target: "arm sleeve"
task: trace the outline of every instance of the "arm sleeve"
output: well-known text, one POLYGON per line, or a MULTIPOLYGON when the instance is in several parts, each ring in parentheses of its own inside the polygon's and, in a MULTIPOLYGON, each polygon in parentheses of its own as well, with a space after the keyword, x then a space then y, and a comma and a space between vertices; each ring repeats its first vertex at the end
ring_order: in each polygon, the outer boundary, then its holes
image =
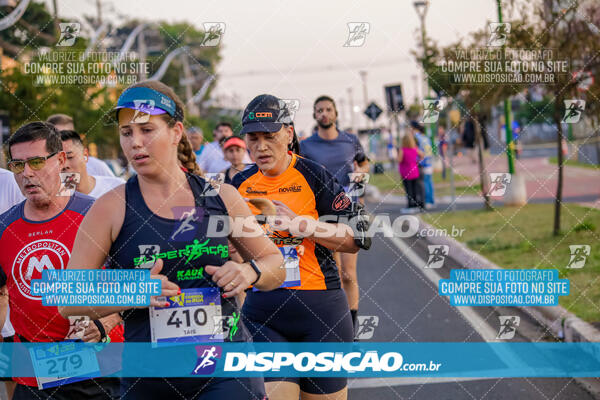
POLYGON ((346 215, 350 213, 351 209, 351 200, 346 194, 342 186, 325 168, 321 168, 320 173, 316 175, 320 181, 315 192, 316 208, 319 216, 330 215, 346 215))

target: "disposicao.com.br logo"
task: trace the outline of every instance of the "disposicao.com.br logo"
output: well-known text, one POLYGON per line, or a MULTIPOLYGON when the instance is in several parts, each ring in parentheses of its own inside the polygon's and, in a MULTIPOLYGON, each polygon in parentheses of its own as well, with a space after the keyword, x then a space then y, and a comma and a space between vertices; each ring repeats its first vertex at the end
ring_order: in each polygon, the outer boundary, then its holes
POLYGON ((281 371, 282 368, 297 372, 346 372, 350 373, 359 372, 385 372, 408 371, 438 371, 442 364, 431 361, 427 363, 405 363, 402 354, 395 352, 387 352, 380 355, 378 351, 368 351, 364 353, 358 352, 321 352, 317 353, 309 352, 303 352, 296 354, 289 352, 252 352, 248 353, 240 352, 227 352, 224 367, 224 372, 266 372, 281 371))

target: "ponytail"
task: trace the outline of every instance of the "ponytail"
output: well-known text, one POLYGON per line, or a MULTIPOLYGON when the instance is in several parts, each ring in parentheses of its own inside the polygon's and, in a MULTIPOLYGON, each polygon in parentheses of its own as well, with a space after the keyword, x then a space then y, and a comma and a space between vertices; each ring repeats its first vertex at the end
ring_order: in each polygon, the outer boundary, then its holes
POLYGON ((178 159, 182 166, 186 168, 190 173, 198 175, 202 175, 202 172, 196 162, 196 156, 192 149, 191 145, 185 133, 181 138, 181 139, 178 145, 178 159))
POLYGON ((299 155, 300 153, 300 147, 299 142, 293 122, 287 126, 292 126, 293 130, 293 137, 292 141, 288 146, 288 150, 295 154, 299 155))

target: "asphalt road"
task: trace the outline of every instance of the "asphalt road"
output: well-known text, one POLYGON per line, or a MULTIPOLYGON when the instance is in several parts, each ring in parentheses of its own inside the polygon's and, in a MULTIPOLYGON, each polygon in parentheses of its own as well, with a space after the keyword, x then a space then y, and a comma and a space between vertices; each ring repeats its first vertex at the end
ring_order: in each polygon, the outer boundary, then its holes
MULTIPOLYGON (((380 320, 369 341, 389 342, 473 342, 484 341, 482 335, 494 335, 499 329, 499 315, 520 315, 521 323, 513 341, 526 341, 532 339, 537 341, 552 340, 546 332, 526 315, 513 308, 495 309, 483 307, 472 307, 469 312, 451 306, 446 298, 438 295, 436 280, 431 278, 431 269, 423 269, 427 256, 427 241, 423 238, 393 239, 377 235, 370 251, 359 253, 359 282, 361 294, 359 316, 377 316, 380 320), (412 256, 407 255, 406 246, 414 252, 412 256)), ((592 396, 573 379, 528 378, 462 379, 430 379, 422 380, 397 378, 393 379, 354 379, 350 381, 350 400, 421 399, 518 399, 593 400, 592 396)), ((447 257, 442 268, 434 272, 447 279, 450 269, 460 267, 455 260, 447 257)), ((379 205, 376 212, 388 213, 392 219, 398 216, 399 205, 379 205)))

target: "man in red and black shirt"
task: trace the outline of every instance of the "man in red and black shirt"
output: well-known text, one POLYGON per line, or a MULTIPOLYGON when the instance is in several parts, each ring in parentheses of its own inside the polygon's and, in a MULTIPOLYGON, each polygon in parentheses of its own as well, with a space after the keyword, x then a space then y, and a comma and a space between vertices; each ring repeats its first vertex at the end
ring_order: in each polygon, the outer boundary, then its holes
MULTIPOLYGON (((33 295, 31 289, 32 280, 41 278, 43 269, 66 269, 79 226, 94 199, 74 191, 72 195, 58 195, 61 188, 60 172, 65 165, 66 156, 63 151, 60 135, 52 125, 44 122, 32 122, 18 129, 8 140, 9 166, 26 200, 14 206, 0 216, 0 293, 8 295, 16 341, 25 342, 52 342, 65 340, 70 328, 69 321, 59 314, 56 306, 43 306, 41 297, 33 295)), ((118 397, 118 379, 90 379, 50 389, 38 389, 42 384, 33 378, 13 378, 18 383, 13 399, 63 399, 86 397, 94 398, 118 397)), ((116 314, 90 324, 83 336, 84 341, 99 341, 104 331, 109 332, 121 322, 116 314)))

